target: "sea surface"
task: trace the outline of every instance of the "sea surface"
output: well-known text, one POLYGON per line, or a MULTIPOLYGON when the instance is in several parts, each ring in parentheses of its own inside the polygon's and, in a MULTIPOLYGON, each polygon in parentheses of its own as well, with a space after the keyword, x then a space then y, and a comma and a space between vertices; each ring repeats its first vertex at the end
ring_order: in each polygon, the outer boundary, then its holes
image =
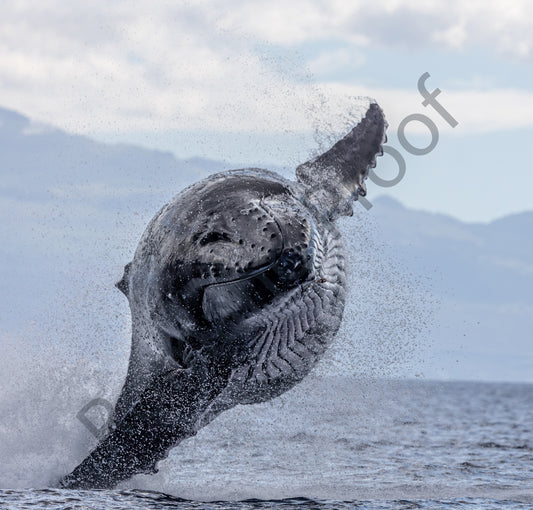
MULTIPOLYGON (((159 473, 151 476, 138 476, 112 491, 77 491, 48 488, 57 474, 51 471, 49 484, 23 477, 29 472, 47 472, 46 457, 39 457, 40 466, 19 464, 28 458, 2 448, 4 466, 0 483, 0 509, 237 509, 414 509, 468 508, 485 509, 533 509, 533 384, 444 382, 311 377, 285 395, 267 404, 238 407, 223 414, 194 437, 175 448, 167 460, 159 464, 159 473), (19 471, 22 481, 8 476, 19 471)), ((66 461, 71 469, 94 443, 86 440, 79 449, 78 458, 66 461)))

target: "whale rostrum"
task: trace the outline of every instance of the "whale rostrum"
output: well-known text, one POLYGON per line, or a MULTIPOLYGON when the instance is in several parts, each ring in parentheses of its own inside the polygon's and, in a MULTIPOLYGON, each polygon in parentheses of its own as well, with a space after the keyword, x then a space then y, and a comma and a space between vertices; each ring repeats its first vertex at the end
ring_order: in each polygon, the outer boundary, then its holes
POLYGON ((110 488, 136 474, 156 472, 156 463, 167 456, 170 449, 191 436, 225 410, 237 405, 262 402, 277 396, 294 386, 310 372, 332 341, 342 320, 345 296, 345 265, 341 239, 334 222, 340 216, 352 214, 353 201, 366 194, 365 180, 382 152, 387 125, 381 108, 372 101, 360 122, 328 151, 296 168, 297 181, 290 181, 270 171, 253 168, 218 173, 186 188, 156 214, 145 230, 134 255, 117 287, 128 297, 132 320, 132 346, 127 376, 114 410, 114 424, 96 447, 59 485, 66 488, 110 488))

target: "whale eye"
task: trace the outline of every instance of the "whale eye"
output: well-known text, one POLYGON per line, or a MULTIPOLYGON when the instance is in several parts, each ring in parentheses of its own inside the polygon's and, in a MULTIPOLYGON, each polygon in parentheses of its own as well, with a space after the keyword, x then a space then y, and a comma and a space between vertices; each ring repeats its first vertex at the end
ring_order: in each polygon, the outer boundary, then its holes
POLYGON ((273 266, 272 270, 278 281, 278 286, 284 287, 286 286, 295 285, 306 280, 310 272, 310 269, 303 258, 302 253, 293 250, 289 250, 282 253, 277 263, 273 266))

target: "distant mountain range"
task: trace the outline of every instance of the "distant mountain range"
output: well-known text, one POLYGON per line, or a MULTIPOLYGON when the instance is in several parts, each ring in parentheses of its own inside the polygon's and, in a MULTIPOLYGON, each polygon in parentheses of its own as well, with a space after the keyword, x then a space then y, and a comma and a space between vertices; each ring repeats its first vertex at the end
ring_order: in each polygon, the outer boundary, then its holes
POLYGON ((464 379, 533 380, 533 212, 529 211, 504 217, 486 224, 464 223, 448 216, 407 209, 394 200, 384 197, 376 202, 375 215, 384 239, 401 258, 407 270, 432 276, 431 285, 440 301, 431 340, 434 347, 430 348, 432 360, 423 374, 464 379))
MULTIPOLYGON (((52 127, 36 124, 16 112, 0 108, 0 333, 12 337, 30 337, 43 341, 77 342, 79 338, 126 337, 128 312, 125 301, 111 285, 120 277, 121 266, 129 260, 146 223, 161 206, 185 186, 213 172, 228 169, 224 163, 200 158, 179 161, 170 153, 122 144, 103 144, 82 136, 68 134, 52 127)), ((382 197, 373 201, 374 207, 368 212, 360 209, 353 221, 351 232, 364 222, 374 244, 382 246, 363 265, 371 264, 382 255, 393 267, 418 281, 428 277, 427 289, 440 304, 434 309, 432 325, 425 333, 427 360, 419 371, 427 378, 533 380, 533 212, 508 216, 487 224, 467 224, 446 216, 408 209, 392 198, 382 197)), ((359 240, 348 243, 356 251, 359 240)), ((128 343, 123 338, 120 348, 128 343)))

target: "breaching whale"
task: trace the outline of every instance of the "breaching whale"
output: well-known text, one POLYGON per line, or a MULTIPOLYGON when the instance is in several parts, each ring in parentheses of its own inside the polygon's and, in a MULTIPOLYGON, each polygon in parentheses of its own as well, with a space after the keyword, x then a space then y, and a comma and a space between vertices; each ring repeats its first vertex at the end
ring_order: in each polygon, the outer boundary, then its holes
POLYGON ((352 213, 353 200, 366 195, 365 179, 383 150, 387 125, 381 108, 370 100, 367 111, 357 125, 328 151, 296 168, 297 181, 290 181, 270 171, 253 168, 217 173, 185 189, 155 215, 143 234, 132 261, 125 266, 124 275, 117 285, 129 301, 132 319, 132 345, 127 377, 115 407, 113 427, 84 461, 60 481, 61 488, 110 488, 135 474, 156 472, 156 465, 177 443, 191 436, 225 410, 237 405, 263 402, 283 393, 303 379, 322 356, 341 324, 345 297, 345 272, 342 242, 334 220, 352 213))

